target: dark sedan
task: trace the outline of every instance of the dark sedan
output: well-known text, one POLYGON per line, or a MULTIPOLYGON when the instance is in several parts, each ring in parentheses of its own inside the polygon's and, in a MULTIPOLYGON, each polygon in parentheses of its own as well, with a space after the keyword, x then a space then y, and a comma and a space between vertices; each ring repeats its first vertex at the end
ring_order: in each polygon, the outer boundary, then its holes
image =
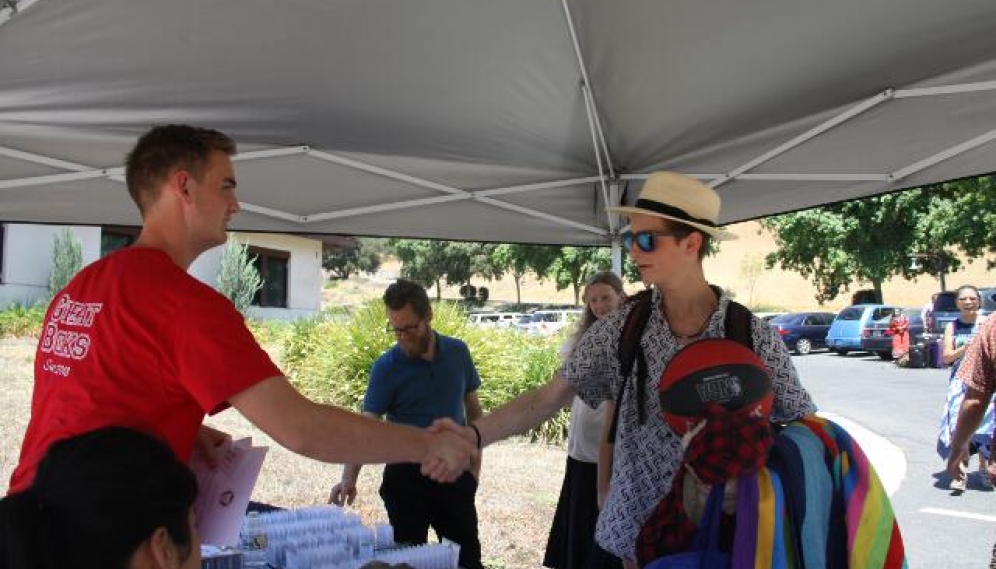
MULTIPOLYGON (((872 322, 862 331, 861 349, 876 353, 881 359, 887 361, 893 359, 893 350, 892 343, 893 334, 891 320, 872 322)), ((909 321, 910 345, 920 344, 923 340, 925 328, 919 308, 902 308, 902 312, 909 321)))
POLYGON ((826 337, 829 329, 835 317, 834 313, 820 312, 801 312, 781 315, 770 320, 769 324, 784 341, 788 349, 799 355, 809 354, 813 349, 826 348, 826 337))

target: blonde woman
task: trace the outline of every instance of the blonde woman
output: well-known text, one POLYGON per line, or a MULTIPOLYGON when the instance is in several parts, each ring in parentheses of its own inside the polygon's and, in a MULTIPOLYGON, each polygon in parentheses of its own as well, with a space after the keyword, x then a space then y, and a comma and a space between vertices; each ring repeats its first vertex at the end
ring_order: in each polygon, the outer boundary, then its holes
MULTIPOLYGON (((597 408, 590 407, 577 397, 572 400, 568 439, 568 456, 562 488, 550 533, 543 565, 555 569, 611 568, 621 566, 619 560, 598 547, 594 540, 595 530, 599 507, 598 495, 599 485, 607 486, 607 480, 598 480, 599 470, 605 479, 609 470, 599 465, 599 455, 603 426, 611 415, 609 401, 602 402, 597 408)), ((626 299, 621 278, 611 272, 600 272, 589 278, 582 293, 585 306, 583 319, 579 323, 576 331, 564 344, 561 353, 565 360, 572 354, 577 341, 599 318, 612 312, 626 299)))

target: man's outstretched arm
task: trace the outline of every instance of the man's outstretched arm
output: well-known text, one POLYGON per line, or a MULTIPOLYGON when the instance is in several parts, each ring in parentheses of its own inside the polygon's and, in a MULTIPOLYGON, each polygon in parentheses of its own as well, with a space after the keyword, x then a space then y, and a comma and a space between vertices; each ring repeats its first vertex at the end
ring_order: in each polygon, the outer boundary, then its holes
POLYGON ((478 453, 472 444, 450 433, 432 433, 411 427, 389 423, 361 415, 330 405, 323 405, 310 401, 293 388, 285 377, 272 377, 256 384, 230 398, 229 402, 251 422, 289 450, 323 462, 353 464, 410 462, 421 463, 423 473, 439 481, 452 481, 471 466, 478 453))
MULTIPOLYGON (((481 435, 481 447, 516 434, 522 434, 537 426, 561 409, 570 404, 574 391, 564 378, 556 373, 546 384, 516 397, 473 423, 481 435)), ((473 426, 462 427, 447 419, 441 419, 433 423, 433 430, 449 430, 459 433, 467 441, 476 444, 476 434, 473 426)))

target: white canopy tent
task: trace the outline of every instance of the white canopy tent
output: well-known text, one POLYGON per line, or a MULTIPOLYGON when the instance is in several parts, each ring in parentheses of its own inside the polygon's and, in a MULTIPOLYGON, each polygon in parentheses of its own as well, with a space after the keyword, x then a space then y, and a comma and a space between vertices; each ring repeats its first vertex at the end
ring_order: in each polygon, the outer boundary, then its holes
POLYGON ((728 223, 996 170, 996 2, 989 0, 758 0, 171 0, 0 0, 0 221, 138 225, 137 212, 124 193, 121 162, 137 135, 153 123, 182 122, 220 128, 241 145, 236 169, 243 212, 233 223, 234 230, 420 237, 528 243, 609 244, 619 227, 604 204, 634 201, 645 174, 658 168, 682 171, 709 181, 723 196, 722 222, 728 223))

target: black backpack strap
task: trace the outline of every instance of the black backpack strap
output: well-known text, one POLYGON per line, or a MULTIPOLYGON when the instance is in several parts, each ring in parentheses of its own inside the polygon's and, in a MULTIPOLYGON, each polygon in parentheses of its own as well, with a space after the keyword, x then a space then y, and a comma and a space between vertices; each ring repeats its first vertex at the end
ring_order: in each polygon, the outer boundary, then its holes
POLYGON ((632 371, 637 356, 637 352, 641 350, 640 341, 650 316, 652 305, 652 289, 645 289, 632 297, 626 302, 633 305, 625 320, 620 336, 618 348, 618 355, 620 366, 620 374, 624 377, 628 377, 632 371))
POLYGON ((728 303, 724 321, 725 333, 726 338, 740 343, 752 351, 754 351, 753 337, 751 331, 753 316, 750 310, 735 301, 730 300, 728 303))
MULTIPOLYGON (((620 336, 617 354, 620 366, 620 374, 621 380, 617 394, 615 408, 608 437, 609 442, 615 442, 621 402, 631 373, 636 363, 638 379, 638 386, 642 386, 638 378, 642 375, 645 383, 647 365, 640 342, 651 313, 653 296, 652 290, 648 289, 636 294, 627 301, 632 307, 625 320, 620 336)), ((641 422, 645 420, 645 409, 644 400, 646 395, 644 388, 640 387, 638 394, 638 410, 641 422)))

